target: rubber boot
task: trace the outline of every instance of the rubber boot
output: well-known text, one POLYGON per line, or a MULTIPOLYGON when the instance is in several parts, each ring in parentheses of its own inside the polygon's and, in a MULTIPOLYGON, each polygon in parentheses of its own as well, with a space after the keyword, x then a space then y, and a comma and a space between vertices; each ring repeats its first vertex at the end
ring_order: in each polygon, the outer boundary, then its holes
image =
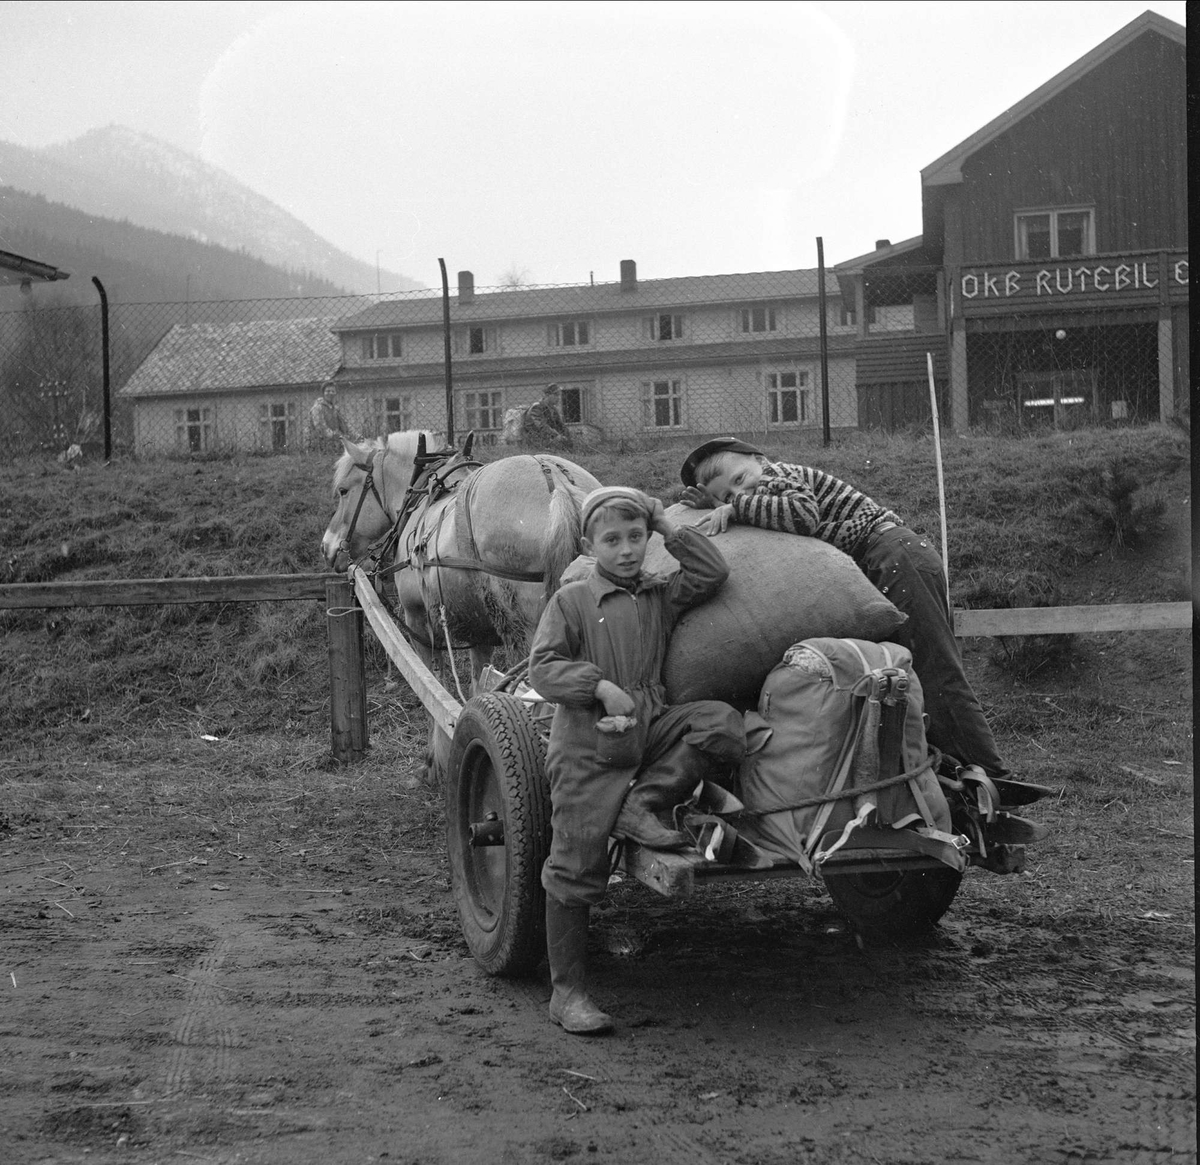
POLYGON ((671 810, 687 799, 702 779, 708 778, 718 764, 712 757, 689 744, 680 741, 641 772, 627 794, 612 832, 615 837, 627 839, 650 848, 666 850, 692 849, 692 844, 685 834, 663 825, 657 814, 671 810))
POLYGON ((613 1027, 612 1019, 593 1004, 586 992, 586 949, 590 911, 587 906, 566 906, 547 894, 546 903, 547 948, 552 988, 549 1010, 550 1018, 570 1034, 597 1034, 609 1031, 613 1027))

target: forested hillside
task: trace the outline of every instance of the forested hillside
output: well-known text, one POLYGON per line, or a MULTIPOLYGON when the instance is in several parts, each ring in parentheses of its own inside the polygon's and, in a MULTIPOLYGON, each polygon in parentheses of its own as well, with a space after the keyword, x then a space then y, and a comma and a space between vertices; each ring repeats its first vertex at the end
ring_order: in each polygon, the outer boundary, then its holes
POLYGON ((112 302, 147 303, 343 295, 347 290, 309 272, 287 271, 241 251, 96 216, 8 186, 0 186, 0 212, 3 216, 2 248, 71 272, 71 280, 55 285, 55 294, 67 302, 91 303, 96 299, 91 277, 100 277, 112 302))

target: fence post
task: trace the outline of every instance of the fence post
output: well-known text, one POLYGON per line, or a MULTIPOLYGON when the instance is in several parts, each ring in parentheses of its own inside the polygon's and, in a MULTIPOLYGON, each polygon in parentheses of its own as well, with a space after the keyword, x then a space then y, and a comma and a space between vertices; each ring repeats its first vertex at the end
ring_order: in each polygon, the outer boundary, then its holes
POLYGON ((99 278, 93 275, 92 280, 99 293, 101 308, 102 338, 102 370, 104 459, 107 464, 111 459, 112 448, 111 425, 110 356, 109 309, 106 292, 99 278))
POLYGON ((356 600, 352 585, 345 578, 326 582, 326 604, 331 689, 331 751, 334 760, 340 763, 351 763, 362 759, 368 743, 366 704, 365 666, 362 641, 363 613, 356 600))

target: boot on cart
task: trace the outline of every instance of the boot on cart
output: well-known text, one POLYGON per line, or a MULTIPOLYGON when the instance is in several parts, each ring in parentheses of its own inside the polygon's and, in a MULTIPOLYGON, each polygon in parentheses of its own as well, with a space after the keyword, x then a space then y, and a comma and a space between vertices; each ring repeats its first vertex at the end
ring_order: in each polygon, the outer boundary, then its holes
POLYGON ((590 910, 587 906, 567 906, 547 894, 546 901, 547 949, 552 988, 549 1010, 550 1018, 570 1034, 596 1034, 611 1031, 613 1020, 593 1004, 586 992, 586 950, 590 910))
POLYGON ((613 835, 653 849, 666 850, 684 850, 692 848, 692 843, 684 833, 665 825, 660 815, 669 814, 678 805, 688 800, 702 780, 709 779, 723 767, 719 760, 689 744, 681 742, 670 749, 644 769, 630 787, 613 829, 613 835))

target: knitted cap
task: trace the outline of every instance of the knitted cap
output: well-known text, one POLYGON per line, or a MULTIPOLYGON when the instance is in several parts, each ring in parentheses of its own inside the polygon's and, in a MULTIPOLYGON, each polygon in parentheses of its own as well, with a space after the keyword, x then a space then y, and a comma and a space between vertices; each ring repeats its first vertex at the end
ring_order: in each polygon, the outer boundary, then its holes
POLYGON ((693 487, 697 484, 696 471, 700 464, 712 455, 722 452, 732 452, 756 455, 762 455, 760 450, 738 439, 730 437, 720 437, 706 442, 692 451, 688 456, 681 468, 681 479, 685 486, 693 487))
POLYGON ((637 508, 645 517, 649 517, 649 510, 646 497, 642 492, 631 487, 609 486, 596 489, 587 494, 583 501, 581 514, 582 528, 586 531, 589 521, 598 508, 612 501, 619 500, 629 503, 637 508))

